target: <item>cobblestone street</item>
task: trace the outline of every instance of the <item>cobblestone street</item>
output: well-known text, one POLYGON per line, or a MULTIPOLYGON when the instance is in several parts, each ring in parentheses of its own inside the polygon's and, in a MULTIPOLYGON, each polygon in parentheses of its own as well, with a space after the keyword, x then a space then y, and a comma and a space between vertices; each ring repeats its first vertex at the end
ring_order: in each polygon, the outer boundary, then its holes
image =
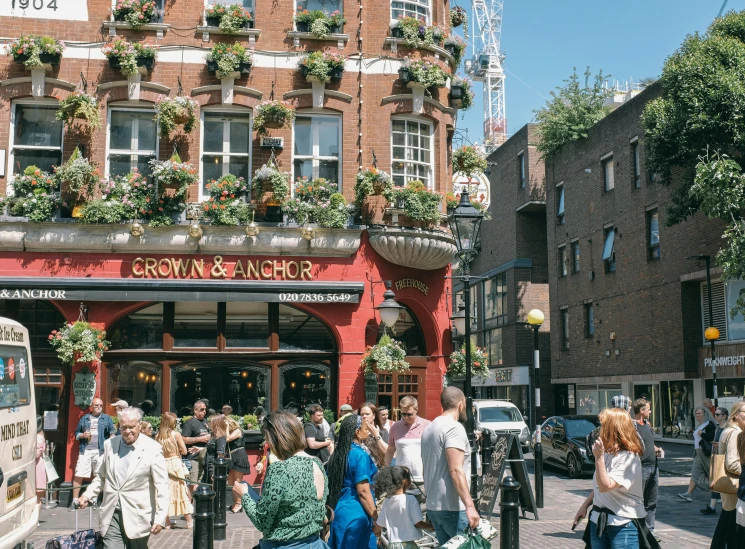
MULTIPOLYGON (((709 494, 696 489, 693 503, 686 503, 676 496, 686 490, 690 476, 692 446, 684 444, 663 444, 667 455, 661 463, 661 473, 656 530, 663 542, 663 546, 680 549, 708 547, 719 516, 702 516, 698 511, 707 503, 709 494)), ((548 547, 552 549, 576 548, 581 547, 582 527, 575 532, 570 531, 573 517, 592 486, 591 478, 568 480, 562 472, 548 469, 545 478, 545 507, 539 510, 540 521, 534 521, 530 513, 520 521, 520 533, 521 547, 529 548, 548 547)), ((261 536, 245 515, 232 515, 228 513, 227 541, 214 543, 217 549, 249 549, 258 543, 261 536)), ((42 510, 42 523, 32 539, 37 547, 44 547, 44 543, 52 537, 69 533, 74 525, 73 514, 65 509, 42 510)), ((155 537, 151 537, 150 547, 154 549, 189 549, 192 545, 191 530, 179 528, 174 530, 167 530, 155 537)), ((79 520, 81 528, 88 525, 88 512, 80 512, 79 520)), ((498 508, 492 522, 498 526, 498 508)), ((528 454, 529 467, 532 472, 532 456, 528 454)), ((498 538, 493 542, 493 547, 500 547, 498 538)), ((178 519, 175 524, 181 528, 184 522, 178 519)), ((94 522, 97 522, 97 512, 94 512, 94 522)))

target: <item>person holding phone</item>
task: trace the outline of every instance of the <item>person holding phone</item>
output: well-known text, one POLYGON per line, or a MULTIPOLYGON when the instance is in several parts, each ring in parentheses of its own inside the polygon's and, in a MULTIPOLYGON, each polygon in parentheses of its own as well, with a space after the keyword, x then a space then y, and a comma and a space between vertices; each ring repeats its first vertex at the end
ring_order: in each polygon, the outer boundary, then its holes
POLYGON ((640 457, 643 453, 643 448, 630 416, 626 410, 618 408, 608 408, 600 411, 599 418, 601 425, 599 435, 591 448, 595 459, 594 489, 583 503, 574 520, 572 530, 591 512, 583 538, 587 548, 637 549, 641 546, 659 549, 659 544, 649 531, 645 522, 646 512, 644 508, 642 468, 640 457))
POLYGON ((294 549, 329 549, 320 536, 326 516, 325 504, 328 493, 328 481, 320 460, 305 453, 306 443, 302 426, 293 415, 285 411, 275 411, 265 418, 262 425, 262 433, 271 450, 279 459, 268 468, 260 498, 245 482, 237 481, 233 486, 233 493, 241 499, 242 507, 256 528, 263 533, 260 549, 273 549, 290 546, 294 549))

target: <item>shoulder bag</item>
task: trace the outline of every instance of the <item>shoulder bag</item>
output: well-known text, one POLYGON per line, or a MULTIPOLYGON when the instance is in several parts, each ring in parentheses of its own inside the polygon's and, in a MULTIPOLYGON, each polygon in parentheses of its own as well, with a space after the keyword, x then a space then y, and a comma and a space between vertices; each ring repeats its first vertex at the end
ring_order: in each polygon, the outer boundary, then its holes
MULTIPOLYGON (((726 453, 715 453, 711 455, 710 462, 710 489, 714 492, 729 494, 737 494, 739 482, 739 476, 727 471, 725 465, 726 453)), ((720 446, 723 445, 726 451, 726 447, 734 431, 733 431, 725 441, 720 441, 720 446)))

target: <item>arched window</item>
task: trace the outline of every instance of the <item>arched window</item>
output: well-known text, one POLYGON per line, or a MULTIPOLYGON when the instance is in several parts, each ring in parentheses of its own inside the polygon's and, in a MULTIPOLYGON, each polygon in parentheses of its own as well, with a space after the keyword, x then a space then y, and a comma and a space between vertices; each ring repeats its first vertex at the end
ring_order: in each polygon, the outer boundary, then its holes
POLYGON ((314 404, 319 404, 326 409, 330 409, 331 370, 328 364, 315 361, 301 361, 284 364, 280 368, 280 409, 303 411, 307 405, 314 404))
POLYGON ((145 415, 160 415, 162 400, 162 369, 160 364, 138 360, 132 360, 115 363, 108 366, 108 372, 109 402, 115 402, 120 399, 124 400, 131 405, 142 409, 145 415))
POLYGON ((48 341, 48 337, 52 330, 59 329, 65 320, 56 308, 47 301, 35 300, 0 300, 0 315, 14 320, 25 326, 29 332, 30 346, 32 351, 52 351, 48 341))
POLYGON ((110 350, 122 349, 162 349, 163 331, 163 304, 159 303, 142 309, 125 317, 117 322, 108 332, 108 338, 111 342, 110 350))
MULTIPOLYGON (((424 356, 426 353, 425 342, 423 333, 416 318, 409 308, 401 304, 402 308, 399 313, 399 317, 393 328, 387 328, 389 335, 403 344, 406 351, 407 356, 424 356)), ((377 341, 382 337, 384 327, 381 322, 378 332, 377 341)))
POLYGON ((279 325, 278 329, 279 339, 279 350, 284 351, 334 351, 334 339, 328 328, 318 319, 299 309, 290 306, 279 305, 279 325))

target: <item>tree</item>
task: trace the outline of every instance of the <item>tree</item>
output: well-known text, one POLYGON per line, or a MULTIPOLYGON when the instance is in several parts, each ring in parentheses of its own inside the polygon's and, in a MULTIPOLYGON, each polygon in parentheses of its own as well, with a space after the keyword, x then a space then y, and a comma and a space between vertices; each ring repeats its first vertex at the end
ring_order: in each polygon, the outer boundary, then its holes
MULTIPOLYGON (((710 218, 722 219, 728 225, 723 235, 724 247, 717 255, 716 261, 722 268, 725 279, 745 278, 745 181, 742 173, 745 139, 745 12, 731 12, 715 20, 704 35, 694 34, 687 37, 679 49, 666 60, 661 77, 662 95, 647 105, 642 117, 645 134, 648 169, 657 175, 662 184, 671 185, 675 176, 672 204, 668 209, 668 225, 680 223, 699 210, 710 218)), ((738 307, 745 309, 745 302, 738 302, 738 307)))
POLYGON ((592 77, 589 66, 584 73, 584 86, 582 86, 575 67, 571 76, 564 81, 565 85, 551 92, 552 99, 542 108, 534 112, 539 125, 537 149, 546 157, 554 153, 567 143, 587 137, 589 128, 607 115, 611 109, 605 102, 613 92, 604 86, 605 78, 601 70, 595 77, 593 85, 589 84, 592 77))

